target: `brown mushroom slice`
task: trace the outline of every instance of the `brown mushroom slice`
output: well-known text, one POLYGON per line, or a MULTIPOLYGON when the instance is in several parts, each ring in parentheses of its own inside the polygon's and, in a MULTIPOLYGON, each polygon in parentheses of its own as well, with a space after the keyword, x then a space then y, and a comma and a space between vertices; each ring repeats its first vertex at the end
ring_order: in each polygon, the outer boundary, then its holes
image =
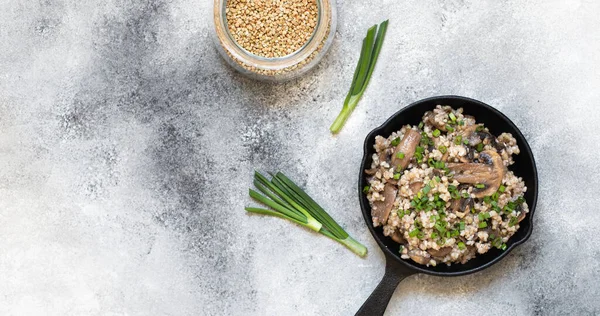
POLYGON ((517 217, 517 222, 519 222, 520 223, 526 216, 528 214, 522 211, 521 212, 517 217))
POLYGON ((372 217, 375 228, 380 225, 384 225, 387 221, 389 215, 395 201, 397 193, 397 189, 395 185, 387 183, 384 188, 383 194, 384 198, 384 201, 378 201, 374 202, 371 212, 372 217))
POLYGON ((401 168, 402 169, 406 168, 412 158, 419 143, 421 139, 421 134, 415 130, 409 129, 404 135, 404 136, 400 142, 394 150, 392 158, 392 165, 397 169, 401 168), (402 153, 404 154, 403 158, 397 157, 398 153, 402 153))
POLYGON ((366 173, 364 174, 371 175, 375 175, 378 170, 377 168, 370 168, 372 169, 368 169, 364 171, 366 173))
POLYGON ((462 198, 458 200, 453 200, 450 206, 451 211, 454 213, 460 212, 461 213, 469 213, 474 204, 473 199, 469 197, 470 198, 462 198))
POLYGON ((432 112, 427 113, 429 114, 424 115, 423 120, 424 123, 427 123, 433 126, 441 131, 445 132, 447 131, 445 125, 446 124, 439 124, 439 123, 435 121, 435 114, 432 112))
POLYGON ((380 152, 378 156, 380 163, 385 161, 388 162, 389 156, 387 152, 387 150, 384 150, 380 152))
POLYGON ((454 172, 453 179, 460 183, 475 184, 483 184, 484 188, 474 188, 472 191, 473 196, 477 198, 481 198, 495 193, 501 185, 505 170, 502 159, 498 153, 492 150, 480 152, 479 157, 485 163, 452 163, 448 164, 449 171, 454 172))
POLYGON ((430 264, 429 263, 431 258, 427 255, 425 256, 417 253, 413 250, 412 250, 408 252, 408 254, 411 259, 417 263, 424 265, 430 264))
POLYGON ((449 152, 447 150, 446 153, 444 153, 441 159, 441 161, 445 162, 447 161, 449 156, 449 152))
POLYGON ((424 186, 423 183, 424 182, 418 181, 410 184, 409 187, 413 194, 417 194, 422 188, 424 186))
POLYGON ((397 230, 390 236, 391 238, 391 239, 400 244, 404 244, 405 242, 405 241, 401 233, 397 230))
POLYGON ((488 132, 484 131, 476 131, 482 125, 476 124, 466 127, 462 132, 462 139, 466 139, 468 141, 468 145, 473 147, 483 142, 485 144, 490 144, 490 143, 494 146, 496 145, 496 141, 495 137, 488 132))
POLYGON ((461 264, 465 264, 466 262, 474 257, 475 257, 477 250, 475 246, 467 246, 467 250, 463 256, 460 262, 461 264))
POLYGON ((446 256, 451 253, 452 249, 452 247, 446 246, 447 247, 443 247, 437 250, 433 249, 428 249, 427 251, 432 257, 441 258, 445 257, 446 256))

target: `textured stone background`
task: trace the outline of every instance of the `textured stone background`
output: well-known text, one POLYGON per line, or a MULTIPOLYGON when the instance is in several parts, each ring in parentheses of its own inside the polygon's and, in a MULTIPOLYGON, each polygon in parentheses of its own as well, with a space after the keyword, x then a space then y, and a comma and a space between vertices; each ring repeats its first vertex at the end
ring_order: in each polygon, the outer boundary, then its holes
POLYGON ((598 204, 599 168, 597 153, 600 89, 600 2, 591 0, 433 1, 338 1, 339 27, 331 52, 311 74, 281 86, 245 80, 225 65, 212 45, 208 12, 212 4, 207 0, 116 0, 94 1, 58 0, 2 0, 0 4, 0 315, 353 315, 383 275, 384 259, 361 219, 355 186, 364 135, 406 104, 431 95, 456 94, 480 99, 502 110, 523 130, 535 153, 542 183, 532 239, 484 273, 448 279, 426 276, 409 277, 400 285, 388 308, 388 315, 460 314, 485 315, 600 315, 600 248, 598 204), (283 170, 306 187, 347 230, 370 248, 369 256, 362 260, 331 241, 281 220, 247 215, 242 208, 251 203, 246 195, 254 168, 267 171, 283 170), (362 37, 369 26, 389 17, 391 22, 380 60, 366 95, 339 136, 331 137, 327 128, 338 113, 351 77, 362 37))

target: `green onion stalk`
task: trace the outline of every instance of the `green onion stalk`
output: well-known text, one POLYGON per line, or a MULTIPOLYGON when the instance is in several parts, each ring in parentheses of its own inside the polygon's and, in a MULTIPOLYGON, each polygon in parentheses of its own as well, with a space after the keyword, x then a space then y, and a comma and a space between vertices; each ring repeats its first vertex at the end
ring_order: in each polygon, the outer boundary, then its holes
POLYGON ((387 28, 389 20, 385 20, 379 26, 375 25, 369 28, 366 36, 363 40, 360 56, 353 78, 349 92, 346 96, 342 110, 330 128, 330 131, 335 134, 339 132, 355 108, 364 93, 369 82, 377 61, 380 52, 387 28))
POLYGON ((360 257, 364 257, 367 253, 367 248, 363 245, 354 239, 319 205, 299 187, 287 177, 283 173, 279 172, 270 180, 259 172, 255 172, 254 179, 254 185, 258 191, 251 189, 249 191, 250 197, 266 206, 270 207, 270 209, 251 207, 246 207, 245 210, 249 212, 278 217, 288 220, 322 234, 340 243, 345 246, 360 257))

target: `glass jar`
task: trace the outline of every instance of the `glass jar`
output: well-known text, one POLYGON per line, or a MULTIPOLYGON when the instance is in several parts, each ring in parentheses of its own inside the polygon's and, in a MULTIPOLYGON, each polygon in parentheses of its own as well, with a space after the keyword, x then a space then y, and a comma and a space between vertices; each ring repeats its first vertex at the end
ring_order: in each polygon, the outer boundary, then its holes
POLYGON ((235 69, 251 78, 260 80, 280 82, 295 78, 305 73, 314 67, 322 58, 331 46, 335 34, 337 21, 335 0, 317 0, 317 22, 311 37, 301 48, 286 56, 270 58, 259 56, 249 52, 237 43, 232 36, 227 25, 226 10, 227 0, 214 0, 213 20, 214 27, 213 38, 218 50, 225 60, 235 69))

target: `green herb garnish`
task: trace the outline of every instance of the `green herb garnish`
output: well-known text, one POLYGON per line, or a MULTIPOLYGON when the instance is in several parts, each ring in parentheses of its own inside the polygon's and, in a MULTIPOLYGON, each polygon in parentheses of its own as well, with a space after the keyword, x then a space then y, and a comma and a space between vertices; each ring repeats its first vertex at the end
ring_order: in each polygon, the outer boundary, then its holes
POLYGON ((420 232, 418 228, 416 228, 410 232, 409 233, 409 237, 416 237, 420 232))
POLYGON ((279 172, 270 180, 258 172, 255 172, 254 179, 254 185, 261 193, 251 189, 249 191, 252 198, 272 209, 266 209, 251 207, 246 207, 245 210, 249 212, 278 217, 286 219, 318 232, 342 244, 359 256, 364 257, 367 253, 367 248, 351 237, 336 221, 331 218, 329 214, 299 187, 282 173, 279 172))
POLYGON ((439 129, 435 129, 432 133, 433 137, 439 137, 441 133, 439 129))
POLYGON ((369 29, 365 38, 364 38, 360 55, 357 66, 355 70, 353 78, 349 92, 344 102, 343 108, 334 122, 330 127, 330 131, 335 134, 339 132, 352 112, 355 108, 364 93, 369 82, 377 61, 383 42, 386 32, 389 19, 382 22, 379 26, 375 25, 369 29))
POLYGON ((391 145, 393 146, 397 146, 400 142, 402 140, 398 137, 397 137, 391 141, 391 145))

